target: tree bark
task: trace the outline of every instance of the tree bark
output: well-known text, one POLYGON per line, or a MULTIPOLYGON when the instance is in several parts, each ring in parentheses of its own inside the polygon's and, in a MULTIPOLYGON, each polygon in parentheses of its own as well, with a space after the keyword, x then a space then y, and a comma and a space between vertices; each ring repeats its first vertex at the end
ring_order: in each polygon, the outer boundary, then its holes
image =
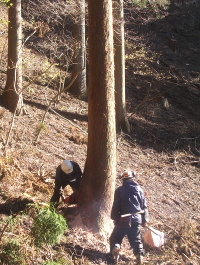
POLYGON ((7 79, 6 85, 2 97, 2 102, 5 107, 12 112, 17 108, 21 109, 23 104, 22 95, 21 89, 22 91, 22 59, 21 55, 22 45, 22 40, 21 17, 21 0, 10 0, 9 4, 8 13, 8 56, 7 79))
POLYGON ((86 61, 85 63, 86 58, 86 54, 85 33, 85 0, 78 0, 77 2, 78 8, 77 21, 73 26, 73 36, 76 40, 78 44, 79 45, 78 50, 73 60, 72 73, 72 77, 76 75, 76 73, 83 69, 81 73, 80 73, 71 87, 69 91, 74 95, 79 97, 81 99, 86 99, 87 97, 86 73, 86 61))
POLYGON ((93 231, 103 233, 110 232, 110 212, 113 200, 115 186, 116 166, 116 136, 115 113, 114 80, 114 65, 113 40, 112 0, 88 0, 89 10, 89 82, 88 105, 88 144, 87 157, 81 187, 79 204, 80 214, 84 225, 93 231))
POLYGON ((114 44, 115 54, 114 58, 115 64, 115 89, 116 111, 116 126, 117 132, 124 131, 122 132, 129 133, 130 131, 130 127, 127 116, 126 110, 125 87, 125 58, 124 25, 123 0, 116 0, 112 3, 114 3, 114 16, 115 20, 114 33, 114 44))

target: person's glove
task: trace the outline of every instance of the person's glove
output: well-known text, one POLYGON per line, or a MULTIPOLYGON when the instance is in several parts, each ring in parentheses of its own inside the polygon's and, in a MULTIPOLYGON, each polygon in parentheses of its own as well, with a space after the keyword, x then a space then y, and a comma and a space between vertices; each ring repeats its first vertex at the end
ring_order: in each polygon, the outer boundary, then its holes
POLYGON ((66 197, 63 201, 64 201, 64 203, 68 204, 70 200, 70 196, 66 197))
POLYGON ((78 202, 78 198, 74 193, 64 199, 64 201, 63 199, 64 203, 69 204, 77 204, 78 202))

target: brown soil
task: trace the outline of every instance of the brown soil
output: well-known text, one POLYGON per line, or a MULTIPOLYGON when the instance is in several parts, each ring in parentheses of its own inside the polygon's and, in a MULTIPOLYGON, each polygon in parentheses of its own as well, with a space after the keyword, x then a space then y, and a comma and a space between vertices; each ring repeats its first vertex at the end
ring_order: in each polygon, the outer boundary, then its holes
MULTIPOLYGON (((137 173, 137 180, 147 194, 150 216, 150 224, 155 228, 164 232, 168 243, 164 249, 155 250, 146 248, 145 264, 199 264, 199 254, 200 188, 200 68, 200 10, 194 6, 180 7, 172 5, 169 9, 160 11, 156 13, 146 9, 133 8, 125 10, 127 52, 126 78, 127 88, 126 96, 127 100, 127 109, 131 130, 130 134, 121 133, 117 137, 117 176, 125 169, 131 169, 137 173)), ((24 91, 24 105, 26 114, 15 117, 11 134, 8 133, 11 125, 12 114, 0 106, 0 129, 1 135, 0 148, 0 215, 2 220, 11 213, 17 214, 25 209, 26 204, 32 201, 48 203, 52 194, 55 169, 64 158, 76 161, 83 170, 86 158, 87 142, 87 103, 74 97, 69 93, 65 93, 57 104, 52 105, 53 110, 57 112, 49 111, 45 119, 45 125, 41 133, 37 144, 33 144, 35 137, 46 108, 47 101, 55 95, 55 90, 46 83, 32 83, 28 90, 24 91)), ((110 264, 107 255, 109 248, 108 241, 98 235, 94 235, 78 227, 71 227, 65 235, 67 238, 53 248, 52 253, 62 252, 62 257, 67 256, 70 264, 110 264)), ((6 77, 6 53, 4 46, 7 32, 3 28, 0 41, 1 57, 1 68, 0 87, 2 92, 5 85, 6 77)), ((122 248, 122 254, 119 264, 133 264, 134 257, 125 238, 122 248)), ((25 46, 24 55, 34 65, 39 64, 43 58, 25 46)), ((33 264, 39 264, 46 259, 48 254, 36 256, 33 264)), ((61 205, 58 211, 63 213, 65 206, 61 205)), ((26 68, 25 76, 30 75, 30 69, 26 68)), ((21 225, 25 230, 31 224, 21 225)), ((120 185, 120 181, 116 178, 116 186, 120 185)))

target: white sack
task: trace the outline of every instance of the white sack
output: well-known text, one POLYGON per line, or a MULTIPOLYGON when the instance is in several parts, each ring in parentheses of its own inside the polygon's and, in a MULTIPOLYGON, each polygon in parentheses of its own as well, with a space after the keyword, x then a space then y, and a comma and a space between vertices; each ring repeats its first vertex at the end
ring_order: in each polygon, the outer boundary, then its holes
POLYGON ((151 227, 149 227, 147 231, 145 233, 143 237, 143 243, 149 246, 154 248, 155 247, 160 247, 164 245, 164 233, 157 230, 151 227))

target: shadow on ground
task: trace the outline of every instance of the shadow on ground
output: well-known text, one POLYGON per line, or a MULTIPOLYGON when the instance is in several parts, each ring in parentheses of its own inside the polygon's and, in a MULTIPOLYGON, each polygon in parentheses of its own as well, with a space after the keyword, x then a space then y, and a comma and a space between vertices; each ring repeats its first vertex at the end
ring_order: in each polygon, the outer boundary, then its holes
POLYGON ((1 204, 0 205, 0 214, 10 215, 20 213, 18 212, 24 211, 27 205, 31 203, 34 203, 33 200, 26 198, 9 198, 5 203, 1 204))

